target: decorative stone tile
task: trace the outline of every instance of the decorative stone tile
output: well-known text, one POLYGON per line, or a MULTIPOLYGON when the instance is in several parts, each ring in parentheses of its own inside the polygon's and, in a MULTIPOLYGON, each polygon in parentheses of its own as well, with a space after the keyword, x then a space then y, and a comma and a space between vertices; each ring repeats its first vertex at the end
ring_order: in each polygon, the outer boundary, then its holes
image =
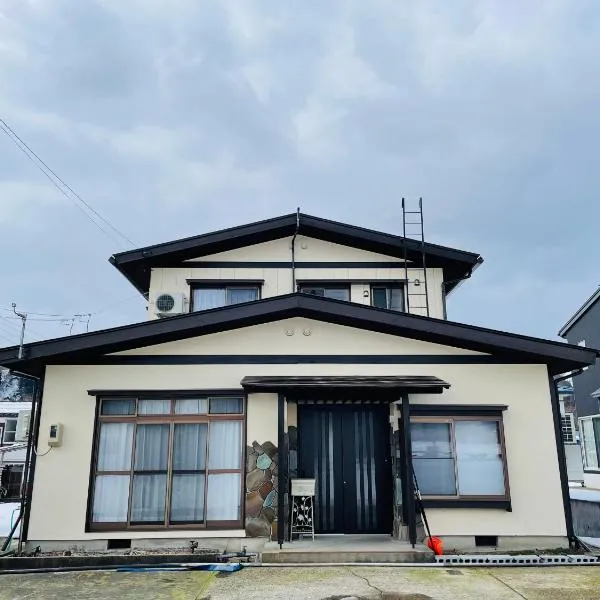
POLYGON ((259 489, 262 484, 268 481, 272 481, 272 475, 270 471, 266 471, 256 468, 254 470, 247 473, 246 480, 246 487, 248 492, 254 491, 259 489))
POLYGON ((250 537, 267 537, 270 535, 271 527, 270 523, 263 515, 259 518, 247 518, 246 521, 246 528, 245 526, 246 534, 250 537))
POLYGON ((273 489, 274 485, 272 481, 269 481, 265 482, 260 486, 259 491, 260 495, 263 499, 264 500, 273 489))
POLYGON ((267 496, 264 500, 263 505, 266 507, 274 508, 276 506, 277 502, 277 492, 273 489, 267 496))
POLYGON ((254 471, 252 470, 256 469, 258 456, 256 453, 252 452, 248 452, 247 455, 247 463, 246 468, 247 472, 254 471))
POLYGON ((256 440, 247 448, 246 457, 246 496, 245 500, 246 518, 245 530, 247 535, 252 537, 270 536, 272 523, 276 520, 277 494, 277 471, 278 449, 272 442, 267 441, 260 444, 256 440))
POLYGON ((269 455, 272 458, 276 460, 278 450, 277 448, 272 442, 268 441, 262 444, 262 451, 269 455))
POLYGON ((247 494, 245 503, 246 507, 246 515, 250 517, 254 517, 258 518, 260 514, 263 507, 264 499, 258 491, 254 491, 247 494))
POLYGON ((262 454, 260 455, 259 455, 256 461, 256 467, 259 469, 266 470, 270 468, 273 462, 271 458, 266 454, 262 454))

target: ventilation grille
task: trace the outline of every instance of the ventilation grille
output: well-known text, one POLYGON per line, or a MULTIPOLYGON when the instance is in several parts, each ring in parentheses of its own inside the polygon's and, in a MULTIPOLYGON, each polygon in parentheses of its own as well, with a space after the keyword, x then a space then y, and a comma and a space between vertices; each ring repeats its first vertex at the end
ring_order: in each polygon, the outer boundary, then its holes
POLYGON ((540 555, 530 554, 528 555, 448 555, 435 557, 436 563, 446 565, 509 565, 513 566, 539 564, 600 564, 600 556, 578 555, 540 555))

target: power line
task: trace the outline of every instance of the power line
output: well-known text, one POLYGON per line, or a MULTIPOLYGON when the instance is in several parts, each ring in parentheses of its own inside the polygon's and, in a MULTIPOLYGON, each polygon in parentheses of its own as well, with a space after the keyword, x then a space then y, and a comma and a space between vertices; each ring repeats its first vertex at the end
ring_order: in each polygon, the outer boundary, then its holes
POLYGON ((0 118, 0 128, 11 140, 27 157, 51 182, 63 195, 72 201, 97 228, 114 241, 114 237, 98 223, 70 196, 65 192, 64 187, 82 204, 94 215, 104 223, 115 233, 133 247, 136 245, 125 235, 121 232, 99 213, 86 201, 76 192, 29 147, 7 123, 4 119, 0 118), (60 187, 55 180, 57 180, 63 187, 60 187))
POLYGON ((35 161, 25 148, 14 138, 10 134, 0 123, 0 128, 9 138, 25 155, 37 169, 41 171, 55 188, 63 195, 72 202, 77 209, 81 211, 83 215, 95 225, 98 229, 101 232, 111 239, 115 243, 121 243, 113 235, 103 229, 100 224, 95 221, 81 206, 58 185, 48 172, 47 172, 38 164, 35 161))
MULTIPOLYGON (((28 320, 41 320, 56 321, 69 320, 73 317, 83 319, 87 321, 88 317, 92 317, 108 311, 112 308, 140 297, 139 293, 136 294, 121 300, 112 302, 97 310, 93 311, 66 314, 48 313, 29 311, 24 311, 29 315, 33 315, 36 317, 48 317, 48 319, 40 319, 32 318, 28 320)), ((5 307, 0 307, 0 310, 12 313, 12 309, 5 307)), ((17 320, 17 317, 5 317, 0 315, 0 318, 17 320)), ((147 293, 143 296, 147 301, 147 293)))

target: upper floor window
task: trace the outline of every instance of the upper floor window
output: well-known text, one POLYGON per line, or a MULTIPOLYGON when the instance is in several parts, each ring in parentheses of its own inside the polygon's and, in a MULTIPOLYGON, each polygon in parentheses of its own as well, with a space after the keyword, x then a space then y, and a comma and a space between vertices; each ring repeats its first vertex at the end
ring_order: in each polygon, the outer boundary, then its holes
POLYGON ((325 283, 321 284, 301 284, 298 290, 302 293, 339 300, 348 301, 350 300, 350 288, 347 286, 336 284, 325 283))
POLYGON ((2 440, 3 444, 14 443, 15 441, 16 432, 17 424, 17 419, 13 418, 6 418, 4 425, 4 430, 2 440))
POLYGON ((371 292, 371 302, 374 307, 398 311, 405 311, 404 300, 404 288, 400 285, 372 285, 371 292))
POLYGON ((231 305, 258 300, 260 296, 258 285, 231 285, 227 284, 222 286, 196 286, 192 288, 192 311, 199 311, 231 305))

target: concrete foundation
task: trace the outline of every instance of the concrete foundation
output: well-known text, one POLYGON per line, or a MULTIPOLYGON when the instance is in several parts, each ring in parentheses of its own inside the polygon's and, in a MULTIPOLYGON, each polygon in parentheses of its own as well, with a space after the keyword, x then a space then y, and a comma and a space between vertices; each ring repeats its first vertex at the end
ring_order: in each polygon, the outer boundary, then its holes
POLYGON ((567 537, 557 536, 498 536, 497 546, 477 546, 475 536, 439 536, 443 542, 444 553, 451 553, 456 550, 458 552, 493 552, 498 550, 511 551, 536 550, 545 550, 561 548, 568 548, 569 546, 567 537))
MULTIPOLYGON (((217 554, 228 552, 240 552, 245 547, 248 552, 260 552, 267 541, 267 538, 220 538, 144 538, 131 540, 131 549, 154 551, 162 549, 167 550, 178 550, 189 552, 193 541, 198 543, 198 550, 210 550, 217 554)), ((42 552, 60 552, 69 551, 73 553, 98 552, 113 552, 108 549, 108 539, 101 540, 83 540, 63 541, 31 540, 26 543, 26 551, 31 551, 39 546, 42 552)), ((116 552, 122 553, 127 549, 121 549, 116 552)))

